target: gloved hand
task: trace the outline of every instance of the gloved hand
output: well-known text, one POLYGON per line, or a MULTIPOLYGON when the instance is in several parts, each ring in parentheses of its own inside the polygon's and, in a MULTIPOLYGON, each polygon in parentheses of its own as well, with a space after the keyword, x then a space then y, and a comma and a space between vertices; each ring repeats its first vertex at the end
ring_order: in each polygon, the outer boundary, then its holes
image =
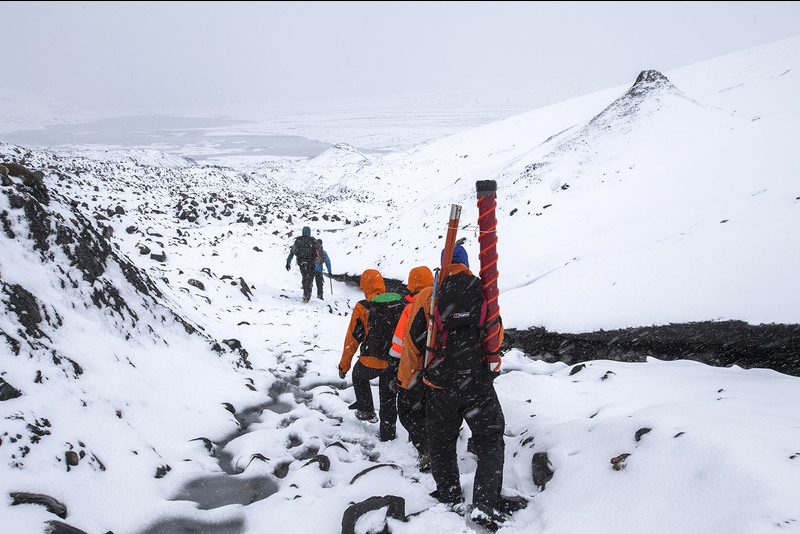
POLYGON ((388 381, 388 388, 395 394, 398 390, 398 381, 399 359, 395 358, 390 358, 384 371, 384 372, 389 374, 390 379, 388 381))
POLYGON ((345 379, 346 377, 346 372, 344 372, 340 370, 338 374, 340 379, 345 379))
POLYGON ((488 361, 486 362, 488 374, 490 381, 493 382, 501 374, 500 371, 501 363, 499 359, 495 361, 488 361))
POLYGON ((286 270, 289 271, 290 271, 291 268, 290 263, 287 262, 286 265, 286 270))

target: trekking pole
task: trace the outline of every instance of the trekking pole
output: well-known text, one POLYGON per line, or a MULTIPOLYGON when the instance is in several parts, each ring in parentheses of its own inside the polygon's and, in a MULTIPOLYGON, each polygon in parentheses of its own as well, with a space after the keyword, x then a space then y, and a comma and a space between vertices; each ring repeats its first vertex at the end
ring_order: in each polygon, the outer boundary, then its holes
POLYGON ((499 371, 500 361, 499 351, 501 343, 500 338, 501 324, 499 318, 499 310, 497 281, 499 276, 497 265, 498 258, 496 249, 497 239, 495 210, 496 204, 496 182, 492 180, 476 181, 477 196, 480 254, 480 276, 483 286, 483 294, 487 304, 486 320, 487 330, 485 340, 485 348, 488 353, 488 360, 491 371, 499 371))
POLYGON ((331 287, 331 295, 333 295, 333 291, 332 278, 330 271, 329 272, 329 279, 331 287))
POLYGON ((461 211, 461 205, 452 204, 451 209, 441 267, 436 269, 429 311, 427 336, 426 351, 424 360, 423 369, 427 368, 430 360, 432 351, 437 337, 437 332, 434 314, 438 290, 444 278, 448 275, 452 259, 453 250, 455 246, 456 237, 461 211))

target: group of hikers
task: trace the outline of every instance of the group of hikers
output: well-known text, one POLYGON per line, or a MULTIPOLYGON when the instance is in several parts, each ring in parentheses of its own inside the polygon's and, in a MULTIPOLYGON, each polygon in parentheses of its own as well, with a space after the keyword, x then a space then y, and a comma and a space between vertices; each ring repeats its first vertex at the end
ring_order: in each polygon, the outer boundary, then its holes
MULTIPOLYGON (((359 420, 377 423, 379 441, 395 440, 397 420, 404 427, 418 454, 418 469, 432 474, 437 488, 430 495, 460 513, 466 513, 458 464, 457 445, 462 425, 465 421, 471 432, 467 447, 477 458, 470 520, 493 531, 498 530, 513 512, 526 506, 526 498, 501 496, 505 451, 504 440, 505 418, 493 383, 499 372, 499 354, 495 352, 490 365, 485 348, 487 322, 482 280, 470 271, 468 253, 462 245, 453 246, 447 277, 439 283, 426 265, 410 269, 406 286, 395 292, 388 292, 379 270, 367 269, 360 276, 360 287, 365 297, 355 305, 350 319, 338 368, 339 377, 344 379, 350 371, 356 401, 348 406, 359 420), (371 385, 373 379, 378 379, 379 410, 376 415, 371 385)), ((299 262, 301 246, 296 243, 287 259, 287 270, 293 255, 297 256, 303 278, 304 303, 311 294, 311 267, 299 262)), ((306 226, 300 239, 312 239, 306 226)), ((498 316, 500 343, 504 332, 498 316)))

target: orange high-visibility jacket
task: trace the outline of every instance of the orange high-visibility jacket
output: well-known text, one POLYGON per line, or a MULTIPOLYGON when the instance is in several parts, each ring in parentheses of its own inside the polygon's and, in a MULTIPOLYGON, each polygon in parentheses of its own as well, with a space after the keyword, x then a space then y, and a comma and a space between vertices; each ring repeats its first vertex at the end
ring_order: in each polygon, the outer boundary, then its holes
POLYGON ((390 357, 400 359, 402 354, 402 349, 403 337, 407 328, 407 323, 410 311, 410 306, 418 292, 427 287, 433 286, 433 273, 427 266, 420 266, 411 270, 409 274, 409 280, 407 284, 407 288, 410 294, 405 297, 409 302, 404 309, 395 329, 390 350, 390 357))

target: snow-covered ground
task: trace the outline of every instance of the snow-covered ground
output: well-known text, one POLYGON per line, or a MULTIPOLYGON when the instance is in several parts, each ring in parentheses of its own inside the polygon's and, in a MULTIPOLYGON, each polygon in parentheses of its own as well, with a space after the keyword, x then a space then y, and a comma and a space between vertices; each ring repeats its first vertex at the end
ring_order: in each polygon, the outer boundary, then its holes
MULTIPOLYGON (((460 229, 473 271, 478 271, 476 180, 497 181, 500 307, 506 327, 575 332, 697 321, 739 320, 752 324, 800 324, 800 249, 795 245, 800 228, 799 89, 800 39, 791 39, 665 73, 647 72, 642 80, 387 152, 364 150, 342 137, 316 157, 219 157, 209 166, 152 146, 66 146, 39 148, 0 143, 1 159, 41 173, 44 186, 27 187, 18 175, 4 181, 0 198, 0 311, 0 495, 0 521, 9 532, 38 533, 57 520, 89 534, 168 533, 341 532, 345 509, 372 496, 402 496, 407 521, 388 519, 392 533, 472 532, 463 518, 431 499, 432 478, 416 469, 416 453, 399 423, 397 441, 379 443, 376 425, 356 420, 346 406, 354 400, 351 381, 338 379, 337 368, 350 312, 362 295, 352 286, 326 278, 325 300, 301 304, 298 270, 283 269, 290 242, 306 224, 325 242, 335 273, 355 275, 370 267, 401 281, 415 265, 437 266, 452 203, 463 206, 460 229), (46 495, 66 508, 26 503, 22 494, 46 495)), ((735 534, 800 532, 800 422, 792 408, 800 399, 799 378, 766 369, 716 368, 688 360, 627 363, 598 359, 572 367, 513 350, 504 355, 503 373, 495 382, 506 417, 505 493, 531 499, 500 532, 718 533, 735 534), (533 480, 533 454, 546 452, 554 474, 543 488, 533 480)), ((465 496, 470 498, 476 458, 466 451, 466 426, 458 443, 465 496)), ((385 509, 361 517, 357 533, 381 531, 385 509)))

